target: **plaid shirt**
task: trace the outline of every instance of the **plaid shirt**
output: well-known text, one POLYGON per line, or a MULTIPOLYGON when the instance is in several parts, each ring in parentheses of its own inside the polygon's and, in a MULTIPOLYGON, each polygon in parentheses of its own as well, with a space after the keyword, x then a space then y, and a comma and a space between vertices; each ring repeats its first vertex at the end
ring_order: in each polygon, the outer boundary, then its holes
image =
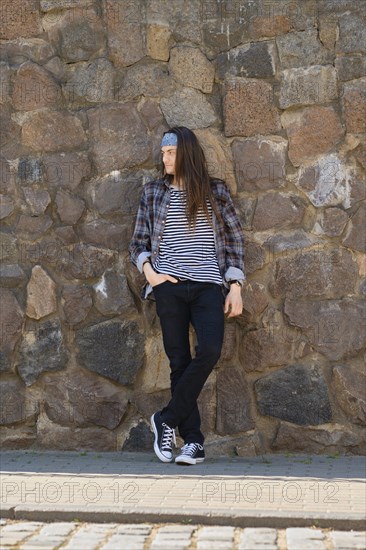
MULTIPOLYGON (((224 221, 224 225, 220 222, 212 210, 212 219, 214 227, 215 245, 217 258, 220 271, 223 278, 222 287, 223 297, 227 295, 230 287, 227 281, 234 280, 244 281, 246 277, 244 273, 244 233, 236 212, 228 187, 224 181, 219 179, 211 179, 211 188, 221 215, 224 221)), ((164 231, 164 226, 170 201, 169 181, 165 178, 147 182, 144 186, 138 210, 134 232, 128 248, 131 260, 141 273, 144 260, 150 257, 153 268, 158 256, 160 241, 164 231)), ((153 288, 147 281, 141 289, 141 299, 147 299, 153 288)))

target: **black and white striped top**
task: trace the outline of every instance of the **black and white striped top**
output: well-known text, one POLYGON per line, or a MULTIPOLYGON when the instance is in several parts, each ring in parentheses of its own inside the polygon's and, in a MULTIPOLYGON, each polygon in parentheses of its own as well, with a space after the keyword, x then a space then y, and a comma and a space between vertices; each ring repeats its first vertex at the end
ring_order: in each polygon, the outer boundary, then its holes
MULTIPOLYGON (((187 217, 185 212, 186 200, 186 190, 177 190, 171 187, 170 205, 167 214, 164 231, 162 236, 157 259, 153 268, 158 272, 186 278, 196 281, 212 282, 221 285, 223 280, 219 268, 215 246, 214 232, 207 220, 202 207, 197 214, 196 230, 189 230, 187 217)), ((207 198, 207 205, 209 213, 212 220, 212 208, 207 198)))

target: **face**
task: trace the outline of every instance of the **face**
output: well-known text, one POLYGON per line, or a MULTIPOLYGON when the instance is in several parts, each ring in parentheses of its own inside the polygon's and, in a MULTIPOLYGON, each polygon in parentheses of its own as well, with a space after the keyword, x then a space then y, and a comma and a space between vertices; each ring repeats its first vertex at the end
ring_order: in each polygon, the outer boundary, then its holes
POLYGON ((177 146, 171 146, 167 145, 169 146, 163 146, 161 149, 162 159, 167 174, 171 174, 174 175, 175 173, 175 163, 177 146))

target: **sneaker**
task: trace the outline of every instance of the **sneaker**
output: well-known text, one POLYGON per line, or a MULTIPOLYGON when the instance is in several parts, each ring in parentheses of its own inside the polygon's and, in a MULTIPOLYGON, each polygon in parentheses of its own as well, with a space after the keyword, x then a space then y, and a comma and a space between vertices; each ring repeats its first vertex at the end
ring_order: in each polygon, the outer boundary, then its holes
POLYGON ((175 462, 179 464, 189 464, 191 465, 202 462, 204 461, 205 455, 204 449, 202 445, 198 443, 187 443, 182 447, 180 455, 176 457, 175 462))
POLYGON ((154 449, 155 453, 161 461, 166 462, 171 462, 173 458, 172 447, 172 440, 176 446, 175 430, 162 421, 159 410, 151 416, 151 424, 155 437, 154 445, 154 449))

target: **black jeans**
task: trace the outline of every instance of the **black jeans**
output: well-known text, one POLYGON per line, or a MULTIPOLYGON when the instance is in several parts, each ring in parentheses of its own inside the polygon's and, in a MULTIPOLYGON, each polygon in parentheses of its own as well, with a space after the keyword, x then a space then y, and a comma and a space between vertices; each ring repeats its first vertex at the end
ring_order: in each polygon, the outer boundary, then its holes
POLYGON ((164 348, 170 362, 171 399, 167 406, 162 409, 161 414, 163 421, 173 428, 178 427, 179 433, 186 443, 204 443, 204 436, 200 429, 201 420, 197 403, 197 399, 210 373, 220 357, 223 342, 224 330, 224 299, 220 285, 214 283, 185 280, 176 282, 166 281, 153 287, 154 295, 156 299, 156 310, 161 324, 164 348), (190 321, 194 327, 197 338, 196 354, 193 360, 190 352, 189 331, 190 321))

